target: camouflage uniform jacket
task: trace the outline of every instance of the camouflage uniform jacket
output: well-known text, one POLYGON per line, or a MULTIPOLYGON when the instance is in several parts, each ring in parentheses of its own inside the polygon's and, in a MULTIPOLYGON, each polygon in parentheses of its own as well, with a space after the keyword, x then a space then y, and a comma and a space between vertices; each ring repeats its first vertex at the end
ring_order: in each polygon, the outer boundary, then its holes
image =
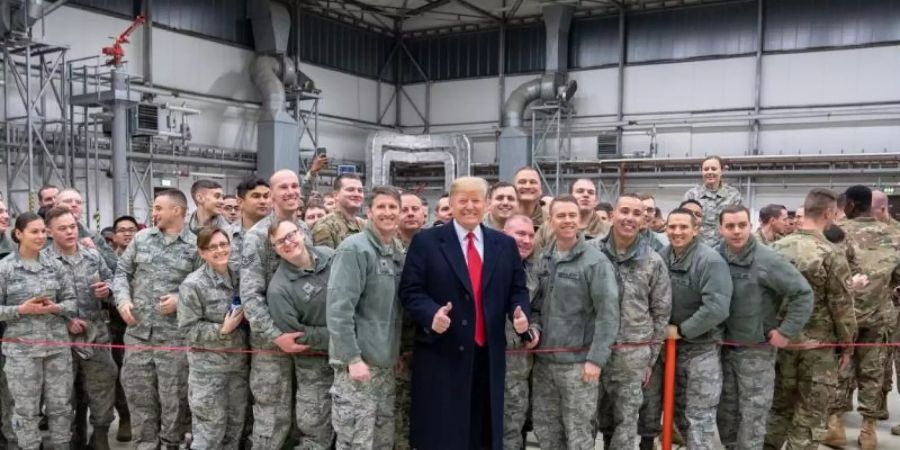
MULTIPOLYGON (((584 236, 586 240, 599 239, 606 237, 610 230, 610 225, 602 221, 596 214, 592 214, 592 216, 585 228, 579 230, 584 236)), ((548 246, 553 239, 555 239, 552 228, 549 225, 545 227, 541 227, 537 234, 534 244, 535 253, 540 253, 540 250, 548 246)))
POLYGON ((95 296, 92 284, 98 281, 103 281, 112 286, 113 272, 108 267, 97 250, 84 247, 77 243, 76 254, 70 256, 62 255, 54 244, 43 249, 41 253, 47 257, 59 261, 64 270, 72 277, 76 298, 77 311, 73 317, 93 321, 98 320, 102 321, 108 319, 106 305, 112 302, 113 298, 100 299, 95 296))
MULTIPOLYGON (((281 260, 272 246, 268 237, 268 229, 273 221, 277 220, 273 212, 244 233, 241 251, 240 272, 240 285, 239 289, 245 314, 251 328, 251 348, 276 348, 272 341, 283 333, 275 326, 266 304, 266 292, 269 281, 276 271, 281 260)), ((304 241, 310 243, 308 226, 301 220, 295 218, 294 222, 304 234, 304 241)))
POLYGON ((215 215, 206 223, 202 224, 200 223, 197 215, 197 211, 194 211, 189 218, 187 224, 187 228, 196 236, 202 228, 206 226, 213 226, 218 228, 229 234, 234 225, 230 224, 222 215, 215 215))
POLYGON ((783 237, 776 234, 773 240, 768 240, 763 232, 762 228, 760 226, 754 234, 755 239, 756 238, 757 242, 766 246, 771 246, 777 241, 783 237))
MULTIPOLYGON (((229 264, 229 269, 239 276, 241 268, 241 260, 245 233, 250 230, 245 231, 242 227, 240 220, 231 226, 230 230, 225 231, 229 238, 230 243, 229 264)), ((239 279, 235 280, 236 286, 239 293, 239 279)))
MULTIPOLYGON (((43 340, 67 343, 70 339, 66 325, 68 317, 73 317, 76 312, 76 296, 71 277, 57 260, 42 254, 34 261, 22 260, 16 251, 0 261, 0 294, 2 298, 0 309, 0 321, 6 322, 4 338, 17 338, 43 340), (17 311, 18 306, 30 298, 45 296, 58 304, 61 310, 60 314, 34 315, 20 316, 17 311)), ((61 346, 27 345, 4 342, 2 346, 3 354, 7 356, 42 357, 70 351, 69 347, 61 346)))
POLYGON ((540 205, 540 201, 538 199, 535 203, 535 206, 533 210, 530 214, 524 214, 529 216, 532 220, 535 230, 541 228, 544 223, 543 210, 540 205))
POLYGON ((835 246, 827 241, 822 233, 800 229, 794 233, 774 243, 772 248, 791 262, 804 275, 814 292, 815 301, 810 318, 802 332, 792 343, 827 343, 831 342, 848 343, 856 342, 857 326, 852 293, 849 288, 851 274, 849 266, 843 252, 835 246))
MULTIPOLYGON (((4 232, 0 234, 0 261, 8 255, 16 251, 17 251, 17 244, 12 240, 11 235, 11 229, 4 232)), ((114 265, 112 268, 114 269, 114 265)))
POLYGON ((537 261, 532 269, 536 275, 537 285, 532 302, 532 321, 541 331, 540 346, 544 348, 561 348, 584 349, 576 352, 540 353, 535 357, 557 363, 580 363, 587 360, 603 368, 611 353, 610 347, 614 344, 619 327, 620 315, 615 270, 607 257, 595 247, 587 244, 579 233, 577 244, 567 253, 562 255, 557 254, 555 240, 537 261))
POLYGON ((662 251, 669 243, 667 236, 664 234, 655 232, 649 229, 640 231, 642 237, 652 248, 652 249, 658 253, 662 251))
POLYGON ((661 254, 668 267, 672 285, 672 312, 671 323, 678 326, 684 341, 690 343, 711 343, 721 341, 723 333, 724 322, 728 318, 733 291, 731 276, 727 263, 715 250, 701 243, 696 237, 681 255, 676 255, 671 245, 666 247, 661 254))
POLYGON ((398 359, 403 311, 398 296, 398 286, 406 254, 396 239, 389 245, 382 245, 372 227, 368 225, 363 232, 350 236, 339 245, 334 258, 328 283, 326 318, 330 337, 329 356, 332 364, 346 365, 360 358, 371 366, 387 368, 394 366, 398 359))
POLYGON ((189 274, 198 268, 200 264, 197 252, 196 238, 185 225, 179 235, 172 237, 165 234, 156 226, 138 232, 129 246, 119 259, 113 285, 117 307, 121 308, 124 304, 132 304, 131 313, 138 324, 128 326, 125 334, 144 340, 178 341, 183 337, 178 328, 176 314, 163 315, 159 309, 160 297, 169 294, 177 294, 181 284, 189 274))
MULTIPOLYGON (((219 274, 205 262, 201 267, 188 275, 180 286, 177 313, 178 326, 185 339, 185 344, 197 349, 212 350, 238 350, 247 348, 248 340, 246 328, 239 326, 227 335, 221 333, 221 327, 232 303, 232 298, 236 292, 238 274, 229 268, 227 274, 219 274)), ((246 359, 246 354, 210 351, 190 353, 191 370, 198 370, 208 372, 222 372, 241 371, 245 368, 235 363, 235 359, 246 359)))
POLYGON ((747 244, 738 254, 733 254, 722 244, 718 250, 728 263, 734 288, 729 317, 726 322, 725 333, 726 340, 746 344, 756 344, 768 341, 768 333, 775 328, 787 338, 792 339, 799 335, 809 318, 813 308, 814 296, 811 288, 801 273, 783 257, 770 248, 757 243, 752 234, 747 244))
MULTIPOLYGON (((533 303, 535 293, 538 286, 537 274, 532 269, 533 265, 532 260, 533 258, 530 257, 523 261, 523 266, 526 276, 526 282, 529 292, 529 297, 533 303)), ((520 336, 515 332, 514 327, 511 321, 507 320, 505 327, 507 349, 524 349, 525 345, 520 336)), ((409 320, 412 321, 411 317, 409 320)))
MULTIPOLYGON (((78 239, 90 238, 93 243, 110 270, 114 271, 117 265, 117 260, 118 258, 115 251, 110 247, 105 238, 104 238, 99 234, 87 229, 80 223, 78 223, 78 239)), ((50 243, 49 238, 47 243, 50 243)))
POLYGON ((900 236, 891 229, 889 225, 878 221, 872 217, 860 217, 844 221, 841 225, 846 234, 846 243, 852 248, 858 263, 863 273, 868 276, 869 282, 868 286, 854 292, 856 317, 859 328, 872 329, 884 328, 892 325, 896 317, 892 300, 893 289, 900 283, 900 236))
POLYGON ((720 213, 725 207, 733 205, 740 205, 742 202, 742 196, 739 190, 723 182, 717 191, 711 191, 703 184, 696 186, 685 193, 683 200, 696 200, 702 205, 703 216, 701 224, 701 242, 711 247, 716 246, 720 241, 720 237, 718 227, 718 217, 720 213))
POLYGON ((651 352, 651 365, 655 362, 660 350, 659 344, 665 339, 671 313, 671 283, 668 271, 662 258, 645 238, 638 236, 623 254, 618 254, 612 230, 605 239, 594 239, 591 244, 599 247, 613 264, 619 285, 620 313, 620 323, 616 343, 621 344, 654 342, 651 352))
MULTIPOLYGON (((310 352, 327 352, 329 339, 326 318, 326 303, 328 282, 334 250, 326 247, 314 247, 308 246, 307 250, 314 260, 314 267, 310 269, 300 268, 282 260, 268 287, 267 300, 268 307, 276 326, 285 333, 300 331, 305 334, 297 339, 297 343, 310 346, 310 352)), ((300 363, 310 358, 298 358, 300 363)))
POLYGON ((348 220, 343 214, 336 210, 336 211, 317 221, 313 227, 312 232, 313 241, 315 246, 324 246, 336 249, 341 242, 349 236, 361 232, 365 226, 365 221, 357 217, 348 220))
POLYGON ((482 224, 487 227, 496 231, 503 231, 503 226, 500 225, 494 222, 490 214, 491 213, 486 213, 482 221, 482 224))

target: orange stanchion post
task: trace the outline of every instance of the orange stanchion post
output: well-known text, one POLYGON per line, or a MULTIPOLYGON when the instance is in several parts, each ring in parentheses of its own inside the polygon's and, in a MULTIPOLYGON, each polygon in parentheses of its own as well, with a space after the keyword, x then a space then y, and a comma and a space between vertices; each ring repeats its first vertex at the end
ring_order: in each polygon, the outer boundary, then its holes
POLYGON ((663 424, 661 441, 662 445, 662 450, 671 450, 672 446, 672 437, 674 410, 674 396, 675 380, 676 358, 676 339, 668 338, 665 343, 664 387, 663 392, 663 424))

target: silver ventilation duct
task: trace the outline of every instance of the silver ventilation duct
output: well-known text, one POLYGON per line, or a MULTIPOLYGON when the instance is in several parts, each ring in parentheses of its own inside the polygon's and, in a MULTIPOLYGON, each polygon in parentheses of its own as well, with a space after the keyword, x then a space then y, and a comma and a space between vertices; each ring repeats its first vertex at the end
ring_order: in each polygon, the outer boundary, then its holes
POLYGON ((53 4, 49 4, 41 0, 0 0, 0 36, 6 37, 12 32, 24 34, 28 32, 32 25, 44 15, 57 7, 53 4))
POLYGON ((568 34, 574 10, 573 6, 560 4, 548 4, 542 9, 546 30, 546 73, 537 79, 526 82, 511 93, 504 105, 501 121, 501 131, 498 142, 497 154, 500 180, 511 181, 515 171, 519 167, 531 165, 531 136, 529 131, 523 129, 524 115, 528 105, 536 101, 553 101, 564 95, 566 101, 574 92, 575 84, 567 85, 568 51, 568 34))
POLYGON ((286 87, 295 87, 301 78, 312 85, 308 77, 296 70, 294 62, 285 55, 290 34, 291 20, 289 12, 283 4, 269 0, 250 0, 247 5, 248 15, 251 21, 257 55, 250 69, 251 78, 262 96, 262 107, 257 123, 257 168, 260 176, 266 177, 281 169, 299 170, 299 127, 297 123, 286 110, 286 87))
POLYGON ((469 139, 463 134, 408 135, 389 132, 374 132, 368 136, 366 151, 366 179, 368 187, 393 183, 391 176, 391 164, 395 162, 412 163, 442 163, 444 168, 444 190, 449 191, 450 184, 456 177, 470 175, 471 147, 469 139))

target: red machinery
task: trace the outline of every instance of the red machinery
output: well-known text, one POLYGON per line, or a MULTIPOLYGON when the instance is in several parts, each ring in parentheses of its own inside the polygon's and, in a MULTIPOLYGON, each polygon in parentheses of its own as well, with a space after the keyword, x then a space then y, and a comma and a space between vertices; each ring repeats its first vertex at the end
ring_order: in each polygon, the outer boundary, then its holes
POLYGON ((138 15, 126 30, 116 37, 113 45, 102 49, 102 54, 106 55, 111 57, 106 61, 106 65, 118 67, 123 63, 125 54, 123 44, 129 43, 129 36, 140 26, 145 22, 145 17, 142 15, 138 15))

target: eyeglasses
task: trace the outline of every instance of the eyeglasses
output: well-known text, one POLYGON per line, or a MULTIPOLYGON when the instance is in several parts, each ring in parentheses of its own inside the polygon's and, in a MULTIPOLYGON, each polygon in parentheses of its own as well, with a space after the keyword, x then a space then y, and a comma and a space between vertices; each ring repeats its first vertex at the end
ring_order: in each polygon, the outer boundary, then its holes
POLYGON ((113 230, 117 233, 128 234, 133 234, 137 232, 137 228, 120 228, 113 230))
POLYGON ((215 252, 223 251, 230 248, 230 244, 226 242, 225 243, 210 245, 204 250, 215 252))
POLYGON ((296 242, 297 235, 299 230, 295 230, 288 233, 283 237, 272 242, 275 247, 281 247, 288 243, 292 243, 296 242))
POLYGON ((703 215, 702 211, 692 211, 692 215, 697 218, 702 218, 703 216, 703 215))

